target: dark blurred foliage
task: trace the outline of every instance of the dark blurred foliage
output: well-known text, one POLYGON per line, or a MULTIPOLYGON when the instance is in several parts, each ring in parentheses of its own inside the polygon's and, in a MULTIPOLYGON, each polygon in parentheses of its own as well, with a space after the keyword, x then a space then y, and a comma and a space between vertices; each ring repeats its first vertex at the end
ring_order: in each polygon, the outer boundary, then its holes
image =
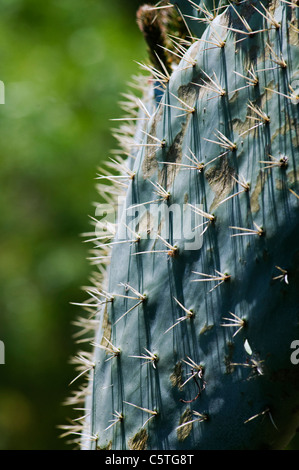
POLYGON ((77 348, 72 337, 75 329, 72 323, 80 312, 71 302, 82 302, 86 297, 81 287, 88 283, 91 268, 87 260, 88 248, 79 234, 91 230, 88 215, 94 216, 93 202, 99 199, 95 187, 98 166, 108 158, 110 149, 115 148, 116 142, 111 135, 111 118, 121 117, 122 112, 118 104, 131 76, 141 71, 134 60, 144 60, 145 46, 135 20, 136 8, 144 2, 116 0, 109 2, 102 0, 53 0, 45 2, 34 0, 2 0, 0 7, 0 78, 5 84, 5 104, 0 104, 0 205, 1 215, 0 248, 0 339, 5 343, 5 364, 0 366, 0 449, 68 449, 65 440, 59 439, 58 424, 65 424, 69 411, 61 404, 70 393, 68 384, 74 376, 73 366, 68 363, 77 348))

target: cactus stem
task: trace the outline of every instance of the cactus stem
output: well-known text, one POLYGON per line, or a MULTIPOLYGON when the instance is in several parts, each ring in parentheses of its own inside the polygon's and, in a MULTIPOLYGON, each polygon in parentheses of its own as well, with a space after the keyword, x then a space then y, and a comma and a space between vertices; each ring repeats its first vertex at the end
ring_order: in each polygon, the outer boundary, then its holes
POLYGON ((255 222, 254 224, 257 230, 244 228, 241 227, 231 226, 228 228, 239 230, 245 232, 231 235, 232 237, 236 236, 251 235, 257 235, 261 236, 264 235, 265 232, 264 232, 263 228, 259 227, 255 222))
POLYGON ((81 376, 82 385, 67 402, 79 411, 79 418, 63 429, 82 448, 105 450, 218 449, 283 449, 295 433, 298 402, 295 384, 294 355, 289 351, 298 324, 296 236, 299 203, 298 164, 298 112, 299 95, 296 82, 298 66, 298 0, 158 0, 138 9, 137 22, 147 41, 149 60, 137 62, 140 73, 130 84, 135 94, 121 94, 127 100, 120 103, 123 111, 118 128, 112 130, 119 148, 111 151, 107 163, 97 170, 96 179, 101 201, 84 240, 91 243, 88 254, 96 267, 87 286, 88 300, 77 303, 87 313, 73 322, 77 328, 74 342, 86 345, 87 352, 79 351, 73 360, 76 380, 81 376), (134 218, 127 227, 128 215, 134 218), (150 254, 140 259, 134 255, 150 254), (196 424, 208 420, 210 424, 196 424))

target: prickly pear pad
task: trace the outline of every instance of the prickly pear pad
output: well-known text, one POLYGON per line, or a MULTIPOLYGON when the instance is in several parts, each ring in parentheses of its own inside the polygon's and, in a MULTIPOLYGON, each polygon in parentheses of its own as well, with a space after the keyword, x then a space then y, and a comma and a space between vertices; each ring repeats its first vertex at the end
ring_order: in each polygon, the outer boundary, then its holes
MULTIPOLYGON (((136 129, 123 140, 125 158, 115 162, 123 179, 111 176, 115 193, 112 212, 118 212, 116 223, 107 223, 103 233, 103 222, 98 224, 93 261, 98 270, 87 307, 94 315, 82 324, 83 331, 95 322, 96 330, 92 355, 79 354, 78 359, 88 380, 83 394, 88 415, 82 422, 81 446, 93 449, 280 449, 285 447, 294 434, 299 422, 299 366, 291 361, 291 343, 299 337, 298 271, 299 195, 298 173, 299 157, 298 105, 299 101, 298 4, 290 1, 244 1, 210 12, 197 9, 204 32, 190 38, 188 46, 177 39, 176 55, 180 54, 180 62, 174 65, 171 75, 162 66, 159 71, 149 67, 152 77, 136 118, 136 129), (163 97, 157 102, 153 88, 159 86, 163 97)), ((175 2, 182 14, 190 15, 190 1, 175 2)), ((100 175, 102 183, 107 175, 100 175)))

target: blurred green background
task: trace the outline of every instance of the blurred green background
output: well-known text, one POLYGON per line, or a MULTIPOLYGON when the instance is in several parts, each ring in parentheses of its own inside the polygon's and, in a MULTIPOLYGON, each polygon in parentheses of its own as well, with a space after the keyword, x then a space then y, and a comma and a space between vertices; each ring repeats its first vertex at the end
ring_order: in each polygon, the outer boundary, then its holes
POLYGON ((135 21, 136 10, 143 1, 131 0, 51 0, 44 2, 33 0, 0 0, 0 78, 5 84, 5 104, 0 104, 0 209, 1 213, 0 250, 0 339, 5 343, 5 364, 0 366, 0 449, 70 449, 65 440, 59 439, 61 431, 55 426, 66 423, 70 410, 61 404, 70 393, 68 384, 74 377, 74 370, 68 361, 77 349, 72 338, 75 328, 71 323, 81 311, 69 302, 82 302, 86 297, 80 287, 87 284, 92 269, 87 261, 88 247, 79 235, 91 229, 88 215, 94 215, 93 201, 100 200, 95 188, 97 168, 117 144, 110 131, 114 124, 108 119, 120 117, 122 112, 118 104, 132 74, 141 72, 134 60, 143 60, 146 56, 144 41, 135 21))

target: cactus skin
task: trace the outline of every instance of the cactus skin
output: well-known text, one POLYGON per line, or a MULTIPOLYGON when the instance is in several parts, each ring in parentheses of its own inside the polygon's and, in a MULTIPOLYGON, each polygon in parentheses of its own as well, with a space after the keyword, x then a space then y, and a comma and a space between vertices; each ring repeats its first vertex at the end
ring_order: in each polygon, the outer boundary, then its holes
MULTIPOLYGON (((299 225, 298 167, 299 163, 298 97, 294 88, 299 77, 298 6, 293 2, 244 1, 227 7, 207 25, 199 40, 194 41, 169 79, 160 104, 156 104, 154 95, 146 101, 148 121, 138 121, 131 154, 136 157, 125 164, 131 168, 123 209, 117 227, 123 228, 122 222, 129 224, 128 208, 160 198, 151 183, 160 184, 169 194, 156 207, 178 205, 183 210, 189 204, 202 206, 205 225, 194 230, 204 232, 199 249, 188 249, 187 239, 174 237, 181 220, 171 220, 166 228, 168 247, 157 235, 153 238, 154 227, 165 230, 165 219, 153 220, 154 225, 146 226, 143 218, 136 230, 141 238, 128 233, 128 242, 98 248, 98 255, 112 254, 103 279, 95 279, 92 301, 88 305, 96 308, 95 346, 90 356, 81 355, 88 377, 85 406, 90 412, 82 427, 82 447, 93 449, 142 449, 157 450, 284 449, 293 436, 299 423, 299 368, 290 360, 292 342, 299 338, 299 305, 298 301, 299 269, 298 229, 299 225), (193 154, 202 164, 196 170, 179 165, 189 165, 193 154), (103 302, 103 291, 109 294, 103 302), (247 25, 253 30, 248 34, 247 25)), ((181 12, 188 14, 189 2, 179 1, 181 12)), ((93 263, 103 265, 96 255, 93 263)))

